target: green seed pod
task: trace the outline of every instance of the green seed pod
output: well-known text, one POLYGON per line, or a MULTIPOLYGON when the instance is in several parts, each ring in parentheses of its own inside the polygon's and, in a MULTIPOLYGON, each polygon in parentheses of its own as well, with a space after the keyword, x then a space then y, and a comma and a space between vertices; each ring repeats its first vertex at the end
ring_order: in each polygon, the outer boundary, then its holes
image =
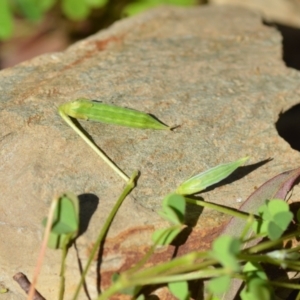
POLYGON ((177 188, 176 193, 183 195, 191 195, 197 193, 204 190, 208 187, 214 184, 219 182, 229 176, 233 172, 240 166, 244 164, 250 157, 245 157, 233 162, 219 165, 197 175, 192 177, 184 182, 177 188))
POLYGON ((148 114, 131 109, 127 108, 118 107, 118 106, 91 101, 87 99, 77 99, 77 100, 64 104, 59 107, 59 110, 64 112, 68 116, 78 119, 90 120, 104 123, 136 128, 147 129, 159 129, 157 130, 171 129, 169 126, 165 125, 157 120, 153 117, 148 114))

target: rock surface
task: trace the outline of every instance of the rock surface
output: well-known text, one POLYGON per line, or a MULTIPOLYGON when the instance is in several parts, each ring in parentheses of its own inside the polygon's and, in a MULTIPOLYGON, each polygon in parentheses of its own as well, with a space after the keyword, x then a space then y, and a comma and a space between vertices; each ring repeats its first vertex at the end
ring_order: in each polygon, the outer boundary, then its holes
POLYGON ((282 0, 210 0, 210 3, 217 4, 226 4, 240 6, 255 10, 255 11, 260 12, 266 21, 279 23, 282 24, 294 27, 300 27, 300 0, 292 0, 288 1, 282 0))
MULTIPOLYGON (((282 171, 300 166, 299 153, 291 148, 278 134, 274 125, 281 111, 299 103, 299 73, 286 67, 281 58, 281 36, 275 29, 263 25, 259 16, 241 8, 216 6, 185 9, 166 7, 151 11, 136 17, 118 22, 110 28, 74 45, 64 52, 45 55, 0 72, 0 88, 1 92, 0 113, 1 150, 0 167, 1 196, 0 205, 0 280, 10 291, 0 299, 25 299, 24 293, 11 278, 17 272, 21 271, 31 277, 37 258, 43 232, 41 221, 47 214, 51 198, 67 189, 79 195, 88 230, 77 240, 78 254, 84 266, 89 250, 109 211, 121 192, 124 182, 103 162, 82 141, 58 116, 57 107, 64 102, 83 97, 133 108, 153 114, 168 125, 181 125, 172 132, 127 129, 90 122, 80 122, 101 148, 129 175, 137 168, 142 172, 137 187, 124 203, 111 229, 105 251, 102 284, 107 287, 110 272, 126 268, 148 248, 150 235, 153 229, 164 225, 155 212, 159 207, 163 196, 172 191, 189 176, 221 163, 233 161, 247 155, 251 156, 249 166, 242 168, 231 177, 227 184, 203 194, 205 200, 236 207, 259 185, 282 171), (267 163, 263 163, 270 157, 275 158, 267 163)), ((210 210, 205 210, 182 252, 209 247, 219 228, 229 218, 210 210)), ((59 273, 60 252, 48 250, 38 284, 38 290, 48 299, 56 299, 59 273)), ((71 299, 79 275, 76 251, 72 247, 68 256, 66 298, 71 299)), ((92 297, 96 296, 95 281, 95 266, 89 274, 88 286, 92 297)), ((171 257, 173 250, 167 249, 154 258, 152 263, 171 257)))

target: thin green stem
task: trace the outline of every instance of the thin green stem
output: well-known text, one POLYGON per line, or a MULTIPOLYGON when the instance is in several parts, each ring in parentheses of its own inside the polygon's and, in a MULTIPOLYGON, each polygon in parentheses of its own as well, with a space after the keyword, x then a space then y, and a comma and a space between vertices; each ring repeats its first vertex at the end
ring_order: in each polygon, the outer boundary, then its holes
MULTIPOLYGON (((193 252, 180 257, 176 258, 170 261, 154 266, 140 271, 133 274, 131 278, 143 278, 148 277, 157 276, 160 274, 170 274, 178 272, 179 269, 181 273, 182 272, 191 271, 195 269, 199 268, 199 265, 195 263, 196 260, 203 257, 207 256, 207 252, 203 253, 193 252)), ((207 266, 207 261, 199 263, 199 264, 207 266)), ((211 263, 213 262, 209 261, 209 265, 213 264, 211 263)), ((125 273, 127 277, 127 272, 125 272, 125 273)))
POLYGON ((246 237, 253 224, 255 219, 253 215, 251 214, 247 217, 246 223, 240 236, 240 240, 242 240, 243 241, 246 237))
MULTIPOLYGON (((149 259, 154 252, 159 241, 161 237, 160 236, 154 244, 153 244, 149 250, 141 260, 126 272, 128 276, 133 273, 137 272, 138 270, 142 268, 142 267, 149 259)), ((162 233, 161 235, 162 237, 164 233, 162 233)))
POLYGON ((131 177, 119 198, 115 204, 104 224, 95 243, 93 247, 86 266, 85 267, 82 273, 82 274, 81 278, 74 295, 73 300, 77 299, 81 288, 84 282, 87 273, 95 256, 98 249, 105 236, 106 236, 113 219, 115 216, 122 203, 126 197, 131 191, 135 186, 135 183, 138 176, 138 171, 135 171, 131 177))
MULTIPOLYGON (((142 286, 146 285, 153 284, 165 283, 171 281, 181 281, 180 278, 187 278, 183 280, 190 280, 200 278, 206 278, 210 276, 217 276, 221 271, 213 269, 211 270, 198 271, 199 269, 208 267, 218 262, 215 260, 209 260, 195 265, 193 260, 188 263, 180 264, 184 261, 180 258, 176 259, 176 264, 173 263, 173 260, 170 262, 144 270, 142 270, 134 274, 125 272, 126 273, 121 274, 119 280, 109 288, 101 295, 99 296, 97 300, 101 300, 108 299, 114 294, 126 288, 137 286, 142 286)), ((190 256, 188 260, 192 257, 188 254, 185 256, 190 256)))
POLYGON ((246 250, 248 254, 261 252, 272 248, 286 240, 294 237, 298 235, 299 235, 299 231, 297 231, 283 236, 278 239, 274 240, 275 241, 270 240, 260 243, 247 249, 246 250))
POLYGON ((35 269, 31 285, 28 294, 27 300, 32 300, 34 297, 35 292, 35 288, 37 281, 38 277, 42 264, 45 254, 47 246, 47 242, 48 242, 54 217, 55 208, 56 208, 58 201, 59 197, 56 197, 52 200, 51 205, 49 211, 46 225, 45 229, 44 236, 40 251, 38 258, 37 264, 35 269))
POLYGON ((294 283, 285 282, 269 281, 270 284, 274 286, 287 288, 289 289, 300 290, 300 284, 294 283))
POLYGON ((201 271, 196 271, 183 274, 181 272, 178 274, 167 276, 155 276, 151 278, 133 278, 135 285, 140 285, 159 284, 173 282, 181 281, 185 281, 215 277, 221 276, 227 274, 228 274, 228 270, 219 268, 217 269, 209 269, 201 271))
MULTIPOLYGON (((263 263, 267 263, 275 265, 280 266, 283 264, 289 266, 292 261, 288 262, 290 261, 279 259, 273 258, 266 255, 255 255, 239 254, 237 259, 247 262, 251 261, 249 262, 263 263)), ((297 269, 295 267, 291 269, 297 269)))
POLYGON ((195 278, 194 272, 199 272, 198 278, 200 275, 204 277, 215 274, 215 275, 220 271, 210 270, 204 270, 205 273, 201 274, 198 270, 202 268, 205 268, 214 264, 218 262, 213 259, 207 260, 197 264, 194 260, 207 256, 208 252, 193 252, 183 256, 175 259, 165 263, 158 265, 152 267, 132 274, 130 270, 121 274, 117 282, 116 282, 100 295, 96 300, 101 300, 108 299, 113 295, 118 292, 126 288, 136 286, 152 284, 159 283, 165 283, 174 276, 178 276, 175 281, 179 281, 180 275, 181 277, 184 273, 191 272, 191 278, 195 278))
POLYGON ((76 126, 68 115, 66 115, 64 111, 60 108, 58 110, 60 115, 63 119, 80 137, 98 154, 103 160, 106 163, 126 182, 128 182, 129 178, 116 164, 103 153, 101 149, 96 146, 82 131, 76 126))
POLYGON ((222 206, 214 203, 201 200, 189 198, 185 196, 186 202, 192 204, 199 206, 204 207, 210 208, 222 213, 230 215, 234 217, 242 218, 243 219, 247 219, 249 216, 249 214, 244 212, 238 211, 231 208, 222 206))
POLYGON ((300 245, 297 246, 293 248, 287 249, 285 249, 287 253, 296 252, 298 252, 300 249, 300 245))
POLYGON ((68 245, 70 241, 72 234, 69 234, 71 235, 65 237, 64 243, 62 249, 62 258, 60 274, 60 281, 59 296, 58 300, 63 300, 64 293, 65 289, 65 276, 66 260, 68 249, 68 245))

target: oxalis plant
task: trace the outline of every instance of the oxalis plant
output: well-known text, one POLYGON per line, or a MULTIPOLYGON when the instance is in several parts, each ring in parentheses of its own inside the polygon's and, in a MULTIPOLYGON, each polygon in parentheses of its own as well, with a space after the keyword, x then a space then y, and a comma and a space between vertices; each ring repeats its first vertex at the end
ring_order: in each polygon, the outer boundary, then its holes
MULTIPOLYGON (((240 210, 236 210, 192 197, 226 178, 247 161, 248 156, 235 161, 219 165, 186 180, 172 193, 167 195, 163 200, 159 215, 169 223, 168 227, 154 231, 152 238, 153 244, 145 256, 131 268, 121 273, 114 274, 111 279, 111 285, 98 296, 98 300, 110 299, 114 295, 126 294, 137 300, 148 299, 142 290, 146 286, 166 285, 175 298, 181 300, 190 299, 189 282, 202 280, 205 288, 201 285, 193 298, 210 300, 225 299, 232 300, 238 297, 244 300, 286 299, 285 290, 300 290, 300 285, 297 281, 297 274, 300 270, 299 247, 295 241, 299 235, 300 211, 293 215, 288 205, 284 200, 300 174, 300 168, 279 174, 261 186, 245 201, 240 210), (186 205, 193 205, 210 208, 229 215, 233 217, 220 236, 213 241, 211 249, 207 251, 197 250, 150 267, 146 267, 148 261, 158 247, 169 245, 186 227, 186 205), (267 266, 273 266, 271 277, 267 266)), ((93 260, 109 229, 111 223, 123 201, 135 186, 139 173, 136 171, 129 177, 110 160, 75 124, 72 119, 76 118, 145 129, 172 129, 151 116, 142 112, 83 99, 79 99, 59 106, 59 113, 69 126, 103 159, 109 164, 126 183, 125 188, 116 202, 98 236, 72 299, 78 298, 93 260)), ((71 193, 64 193, 52 201, 48 216, 44 221, 45 230, 44 239, 28 298, 36 297, 35 286, 46 247, 62 250, 61 275, 61 280, 58 299, 64 299, 65 263, 68 249, 77 236, 79 228, 79 199, 71 193)), ((300 299, 299 293, 295 298, 300 299)))

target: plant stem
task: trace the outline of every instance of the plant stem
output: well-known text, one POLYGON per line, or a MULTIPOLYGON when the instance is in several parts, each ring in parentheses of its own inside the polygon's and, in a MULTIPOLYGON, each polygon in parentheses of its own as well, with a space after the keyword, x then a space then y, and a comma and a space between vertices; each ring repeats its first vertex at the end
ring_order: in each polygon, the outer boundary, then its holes
POLYGON ((65 274, 66 260, 68 249, 68 245, 71 239, 73 233, 71 233, 71 234, 65 237, 64 243, 62 249, 62 258, 60 274, 60 283, 59 296, 58 300, 63 300, 64 293, 65 289, 65 274))
POLYGON ((219 268, 215 269, 206 269, 208 270, 190 272, 183 275, 180 270, 179 274, 178 274, 167 276, 160 276, 162 277, 155 276, 151 278, 141 279, 138 278, 134 280, 136 286, 137 285, 142 285, 157 284, 173 282, 181 281, 185 281, 215 277, 221 276, 227 274, 228 274, 228 270, 222 268, 219 268))
POLYGON ((181 257, 180 257, 168 262, 137 272, 133 275, 129 270, 121 274, 118 280, 98 297, 97 300, 103 300, 107 299, 116 293, 126 288, 143 285, 162 283, 165 283, 169 281, 179 281, 181 276, 186 276, 188 279, 189 275, 191 279, 200 278, 205 278, 211 276, 216 276, 220 273, 220 269, 216 270, 217 269, 198 271, 199 269, 208 267, 218 262, 213 259, 206 260, 200 263, 196 264, 195 260, 208 255, 208 252, 193 252, 181 257), (188 273, 185 275, 182 273, 188 273))
POLYGON ((192 204, 199 206, 204 207, 210 208, 222 213, 230 215, 234 217, 242 218, 243 219, 247 219, 249 216, 249 214, 244 212, 238 211, 231 208, 219 205, 214 203, 201 200, 189 198, 185 196, 186 202, 192 204))
POLYGON ((119 198, 115 204, 104 224, 94 245, 88 260, 87 264, 83 270, 81 278, 74 295, 73 300, 77 299, 81 288, 84 282, 87 273, 95 256, 98 249, 101 243, 107 234, 109 228, 112 222, 112 221, 116 214, 122 203, 126 197, 131 191, 135 186, 135 183, 139 173, 138 171, 135 171, 127 183, 127 184, 119 198))
POLYGON ((266 250, 272 248, 277 245, 288 239, 292 238, 298 235, 299 235, 299 231, 296 231, 289 234, 283 236, 273 241, 272 240, 268 240, 264 242, 258 244, 247 249, 246 250, 249 254, 261 252, 266 250))
POLYGON ((33 278, 28 294, 27 300, 32 300, 34 297, 35 290, 35 286, 37 282, 37 280, 45 254, 50 233, 54 216, 54 212, 58 202, 59 197, 56 197, 52 200, 48 215, 44 236, 39 255, 36 267, 34 273, 33 278))
POLYGON ((125 182, 128 182, 129 178, 110 158, 106 156, 102 150, 95 145, 95 143, 90 140, 73 122, 71 118, 67 115, 65 113, 63 110, 63 104, 58 110, 60 115, 67 124, 85 141, 102 159, 102 160, 110 166, 125 182))
POLYGON ((289 289, 300 290, 300 284, 294 283, 285 282, 269 281, 270 284, 274 286, 287 288, 289 289))

